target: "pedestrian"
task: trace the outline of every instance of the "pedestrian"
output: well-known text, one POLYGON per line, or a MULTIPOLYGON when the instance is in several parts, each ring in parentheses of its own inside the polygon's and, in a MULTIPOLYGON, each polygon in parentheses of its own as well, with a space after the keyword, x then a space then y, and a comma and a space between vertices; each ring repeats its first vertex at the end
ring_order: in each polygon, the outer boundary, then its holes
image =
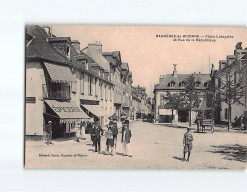
POLYGON ((83 140, 87 139, 85 137, 85 128, 86 124, 84 120, 81 125, 81 130, 80 135, 81 133, 81 139, 83 140))
POLYGON ((118 128, 116 120, 116 118, 114 118, 113 121, 113 128, 112 126, 113 132, 114 145, 114 149, 113 147, 114 150, 114 153, 116 153, 117 146, 117 142, 118 128))
POLYGON ((95 152, 96 152, 100 153, 101 151, 101 135, 103 135, 103 130, 99 125, 97 121, 95 122, 94 123, 93 130, 94 138, 95 152))
POLYGON ((79 140, 80 138, 81 127, 80 122, 77 122, 76 129, 76 142, 80 143, 79 142, 81 141, 79 140))
POLYGON ((132 157, 130 145, 130 141, 131 135, 132 137, 131 131, 126 123, 123 128, 122 135, 121 143, 123 143, 124 153, 125 151, 125 156, 127 156, 132 157))
POLYGON ((106 154, 110 154, 113 155, 114 137, 113 139, 113 123, 111 120, 108 126, 108 129, 105 134, 106 140, 106 154), (111 147, 111 152, 109 152, 109 150, 111 147))
POLYGON ((191 129, 189 128, 187 128, 187 131, 184 135, 183 141, 184 151, 183 150, 184 158, 183 158, 185 162, 185 159, 188 163, 189 162, 190 154, 191 154, 192 146, 193 137, 191 131, 191 129), (188 156, 186 160, 185 158, 186 152, 187 154, 188 152, 188 156))
POLYGON ((156 120, 156 125, 158 128, 159 121, 159 117, 157 117, 156 120))
POLYGON ((200 131, 201 122, 200 124, 201 121, 201 116, 199 113, 196 118, 196 121, 195 121, 197 125, 197 131, 199 134, 200 131))
POLYGON ((88 130, 90 134, 92 143, 93 143, 92 146, 96 145, 95 144, 94 142, 95 138, 95 135, 93 131, 94 125, 94 123, 93 125, 90 121, 87 126, 88 130))
POLYGON ((49 121, 47 126, 46 127, 46 135, 47 145, 52 144, 51 142, 52 136, 52 123, 53 122, 49 121))

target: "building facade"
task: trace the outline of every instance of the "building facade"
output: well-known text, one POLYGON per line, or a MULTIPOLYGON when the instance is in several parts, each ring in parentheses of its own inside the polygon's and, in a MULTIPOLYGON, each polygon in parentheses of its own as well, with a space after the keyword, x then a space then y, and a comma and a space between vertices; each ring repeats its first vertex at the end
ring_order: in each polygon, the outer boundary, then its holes
MULTIPOLYGON (((154 100, 155 104, 154 109, 154 115, 155 119, 159 119, 159 122, 171 122, 172 118, 172 109, 166 109, 165 106, 166 103, 165 98, 169 93, 176 93, 185 92, 185 85, 186 79, 192 74, 178 74, 176 69, 176 65, 174 65, 174 69, 172 74, 161 75, 159 79, 159 84, 154 85, 154 100)), ((211 81, 211 77, 210 74, 205 74, 197 73, 199 74, 194 73, 193 75, 195 79, 195 83, 194 84, 198 92, 202 92, 204 94, 202 101, 200 108, 199 108, 201 112, 205 117, 209 117, 212 113, 214 109, 212 104, 211 97, 212 93, 206 93, 209 92, 208 87, 211 81)), ((189 122, 189 110, 181 108, 173 111, 173 121, 178 122, 189 122)), ((191 111, 191 121, 195 121, 197 115, 197 111, 191 111)))
POLYGON ((214 72, 214 89, 216 100, 222 100, 217 102, 216 112, 215 110, 216 116, 216 123, 227 123, 230 116, 230 122, 234 122, 234 117, 241 118, 247 110, 247 105, 246 101, 247 97, 246 87, 247 69, 246 63, 247 53, 247 48, 243 49, 242 46, 242 42, 236 44, 235 51, 234 49, 233 55, 227 55, 226 60, 219 60, 219 69, 214 72), (226 92, 232 89, 231 95, 234 90, 237 90, 235 98, 240 97, 240 103, 234 101, 234 97, 228 98, 227 99, 232 102, 230 111, 229 109, 229 105, 222 99, 226 96, 219 90, 224 87, 226 92), (235 88, 240 85, 239 89, 235 88))

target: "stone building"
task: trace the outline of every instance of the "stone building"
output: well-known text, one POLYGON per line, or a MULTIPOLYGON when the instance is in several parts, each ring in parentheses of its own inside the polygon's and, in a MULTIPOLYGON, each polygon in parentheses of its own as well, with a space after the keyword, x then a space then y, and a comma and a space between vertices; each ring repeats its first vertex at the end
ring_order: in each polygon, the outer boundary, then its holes
MULTIPOLYGON (((171 93, 177 93, 185 91, 185 80, 192 74, 178 74, 176 69, 176 65, 174 65, 174 69, 172 74, 161 75, 159 79, 159 84, 154 85, 154 100, 155 104, 154 113, 156 119, 158 118, 160 122, 171 122, 172 116, 172 109, 166 109, 164 105, 166 103, 164 99, 168 92, 171 93)), ((194 73, 196 91, 200 92, 204 92, 208 91, 208 87, 210 82, 211 82, 211 78, 210 74, 194 73)), ((212 101, 211 93, 207 93, 210 95, 204 97, 200 109, 203 115, 207 117, 212 114, 213 108, 212 101)), ((189 111, 181 108, 182 109, 174 110, 174 121, 179 122, 189 122, 189 111)), ((192 112, 192 121, 195 121, 196 115, 197 117, 197 112, 192 112)))
POLYGON ((218 93, 217 89, 222 88, 228 81, 232 87, 229 88, 235 89, 233 87, 238 85, 242 87, 243 94, 240 100, 241 104, 236 103, 231 105, 231 110, 230 112, 228 104, 222 101, 218 103, 215 113, 216 113, 215 117, 217 123, 226 123, 229 117, 231 118, 230 121, 233 122, 235 117, 239 118, 243 116, 245 110, 247 112, 247 87, 246 89, 247 71, 246 61, 247 55, 247 48, 243 49, 242 46, 242 42, 236 44, 235 51, 234 49, 233 55, 227 55, 226 60, 219 60, 219 70, 214 71, 214 75, 213 80, 215 88, 215 95, 216 99, 222 99, 222 94, 218 93), (239 68, 242 67, 242 69, 239 68))

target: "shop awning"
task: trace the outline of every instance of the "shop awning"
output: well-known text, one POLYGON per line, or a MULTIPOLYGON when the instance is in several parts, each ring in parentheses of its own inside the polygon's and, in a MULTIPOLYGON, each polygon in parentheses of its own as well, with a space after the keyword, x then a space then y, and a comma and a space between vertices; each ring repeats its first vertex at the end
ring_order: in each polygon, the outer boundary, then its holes
POLYGON ((60 123, 70 123, 75 122, 88 121, 90 118, 86 113, 77 106, 75 102, 62 102, 54 100, 45 100, 45 104, 46 102, 50 108, 57 114, 60 119, 60 123))
POLYGON ((49 74, 52 81, 54 82, 65 83, 72 82, 76 82, 76 80, 72 74, 70 68, 66 66, 63 66, 51 63, 44 62, 44 64, 49 74))
POLYGON ((98 117, 105 116, 107 116, 108 115, 106 111, 101 107, 98 105, 87 105, 81 104, 82 106, 94 115, 98 117))

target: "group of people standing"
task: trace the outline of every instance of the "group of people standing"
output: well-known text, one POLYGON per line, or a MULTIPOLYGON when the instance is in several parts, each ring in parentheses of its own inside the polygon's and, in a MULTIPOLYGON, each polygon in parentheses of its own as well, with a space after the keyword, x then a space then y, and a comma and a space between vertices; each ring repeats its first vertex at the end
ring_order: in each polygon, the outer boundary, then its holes
MULTIPOLYGON (((105 135, 106 141, 106 149, 105 154, 108 155, 112 155, 116 154, 117 146, 118 135, 119 133, 116 119, 112 119, 114 120, 110 120, 109 124, 107 125, 107 129, 104 133, 104 131, 100 126, 97 121, 93 123, 90 127, 90 129, 91 139, 95 148, 95 152, 101 153, 101 138, 104 134, 105 135)), ((130 141, 132 134, 131 135, 131 130, 129 128, 129 120, 126 119, 122 121, 122 132, 121 143, 123 144, 124 154, 126 156, 132 157, 130 146, 130 141)))

